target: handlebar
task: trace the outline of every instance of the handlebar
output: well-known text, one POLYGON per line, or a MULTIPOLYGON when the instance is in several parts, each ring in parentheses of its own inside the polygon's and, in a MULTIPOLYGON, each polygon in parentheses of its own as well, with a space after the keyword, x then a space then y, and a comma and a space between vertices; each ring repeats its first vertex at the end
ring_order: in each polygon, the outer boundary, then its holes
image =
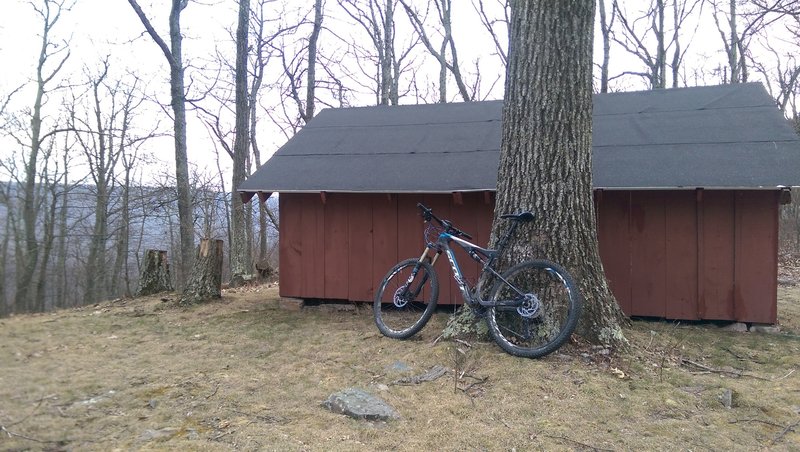
POLYGON ((417 207, 421 210, 424 221, 429 222, 435 220, 440 226, 444 228, 446 232, 455 236, 459 236, 463 237, 467 239, 473 239, 473 237, 465 232, 457 228, 448 220, 442 220, 435 216, 430 208, 418 202, 417 207))

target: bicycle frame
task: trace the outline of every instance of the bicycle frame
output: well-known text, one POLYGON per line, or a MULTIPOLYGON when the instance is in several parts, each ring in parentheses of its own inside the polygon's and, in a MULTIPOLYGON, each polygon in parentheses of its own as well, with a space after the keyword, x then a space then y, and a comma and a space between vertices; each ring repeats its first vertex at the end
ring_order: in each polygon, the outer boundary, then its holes
MULTIPOLYGON (((522 306, 522 299, 511 302, 493 302, 481 299, 480 293, 484 275, 489 274, 509 286, 521 297, 525 294, 503 278, 492 266, 502 250, 494 250, 483 248, 475 244, 446 232, 440 232, 435 246, 428 245, 420 257, 420 262, 429 257, 431 266, 433 266, 441 253, 445 253, 450 263, 454 278, 465 301, 472 305, 479 305, 483 307, 495 307, 499 306, 510 307, 522 306), (470 287, 461 270, 451 244, 453 242, 464 250, 472 259, 481 264, 482 268, 478 281, 474 288, 470 287), (430 251, 436 251, 435 255, 430 259, 429 255, 430 251)), ((509 237, 513 232, 513 227, 508 234, 509 237)))

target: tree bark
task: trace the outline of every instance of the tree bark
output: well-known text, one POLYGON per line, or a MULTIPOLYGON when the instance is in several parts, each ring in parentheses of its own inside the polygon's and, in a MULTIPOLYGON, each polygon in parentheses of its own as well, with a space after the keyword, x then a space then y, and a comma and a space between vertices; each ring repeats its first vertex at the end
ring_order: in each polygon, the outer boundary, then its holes
POLYGON ((394 59, 394 0, 385 0, 384 15, 384 20, 382 26, 382 49, 380 63, 381 76, 380 101, 381 105, 391 105, 391 94, 393 82, 392 75, 392 62, 394 59))
POLYGON ((247 75, 249 14, 249 0, 240 0, 236 38, 235 89, 235 107, 236 121, 235 136, 233 148, 233 165, 231 191, 231 252, 230 256, 231 286, 235 287, 243 284, 244 278, 252 273, 251 251, 247 243, 247 228, 251 227, 246 220, 245 206, 237 189, 247 176, 246 162, 250 150, 249 113, 250 115, 247 75))
POLYGON ((535 247, 545 257, 565 266, 576 280, 586 301, 585 313, 579 326, 579 334, 592 342, 616 346, 625 342, 620 326, 624 318, 608 286, 599 257, 592 191, 592 36, 594 20, 594 0, 539 0, 512 3, 511 40, 503 116, 501 153, 498 173, 497 196, 490 246, 495 246, 508 225, 498 215, 523 210, 532 210, 537 216, 531 227, 521 227, 505 253, 506 263, 519 262, 533 257, 535 247))
POLYGON ((598 8, 600 16, 600 21, 603 49, 603 57, 601 65, 600 80, 600 93, 608 93, 609 72, 610 54, 610 36, 611 28, 615 15, 615 10, 611 8, 611 18, 607 19, 607 13, 605 5, 605 0, 598 0, 598 8))
POLYGON ((167 291, 173 290, 171 280, 168 260, 166 251, 158 250, 146 250, 140 276, 139 288, 135 296, 145 296, 167 291))
MULTIPOLYGON (((4 317, 11 312, 11 308, 8 304, 8 300, 6 292, 7 282, 7 272, 8 252, 10 237, 12 230, 11 220, 13 216, 7 214, 4 220, 4 229, 0 233, 0 317, 4 317)), ((0 200, 7 210, 11 208, 10 195, 10 182, 0 183, 2 190, 0 193, 0 200)))
MULTIPOLYGON (((45 181, 45 201, 42 207, 45 211, 42 228, 43 234, 41 246, 41 262, 39 271, 36 279, 37 287, 36 292, 38 295, 33 310, 35 312, 44 312, 52 308, 53 303, 52 298, 48 293, 48 284, 50 281, 50 256, 52 252, 55 240, 54 230, 57 216, 57 209, 58 191, 59 185, 57 180, 45 181)), ((48 160, 50 155, 48 152, 47 158, 48 160)))
POLYGON ((218 240, 202 239, 198 248, 197 254, 190 278, 181 296, 179 304, 191 304, 205 301, 216 298, 221 298, 221 286, 223 255, 223 240, 218 240))
POLYGON ((315 0, 314 11, 314 19, 312 32, 309 38, 308 49, 308 60, 307 75, 306 94, 305 111, 303 115, 303 119, 306 124, 314 116, 315 112, 316 67, 317 57, 317 45, 322 27, 323 17, 323 4, 322 0, 315 0))
POLYGON ((37 293, 34 278, 39 260, 40 252, 37 234, 37 206, 39 202, 36 196, 37 166, 43 141, 50 133, 42 134, 43 121, 41 112, 48 85, 60 71, 70 55, 68 49, 55 68, 49 71, 45 68, 49 60, 62 50, 50 51, 53 44, 50 37, 50 32, 60 18, 62 4, 48 0, 43 2, 42 9, 32 3, 34 8, 42 19, 41 42, 36 70, 35 99, 31 109, 30 130, 30 146, 25 164, 25 177, 23 186, 22 207, 23 233, 22 246, 16 248, 17 261, 23 264, 16 268, 16 289, 14 305, 18 310, 29 311, 37 302, 37 293))
POLYGON ((85 299, 87 304, 95 303, 104 297, 104 285, 107 273, 106 256, 106 249, 107 239, 110 171, 114 169, 108 165, 111 159, 110 142, 110 135, 111 131, 104 123, 101 106, 99 89, 108 73, 108 66, 107 61, 104 70, 97 78, 90 80, 93 96, 95 138, 86 141, 80 140, 89 164, 90 173, 95 183, 96 192, 94 214, 94 223, 86 269, 87 277, 85 299))
POLYGON ((68 194, 70 190, 69 183, 69 159, 66 144, 63 156, 63 161, 64 169, 61 198, 61 204, 59 210, 57 252, 55 274, 56 299, 55 304, 56 308, 66 307, 67 291, 67 280, 68 276, 66 271, 67 251, 68 217, 69 199, 68 194))
POLYGON ((192 267, 192 257, 194 245, 194 236, 193 217, 190 193, 186 135, 186 117, 184 75, 184 69, 182 59, 182 38, 180 20, 181 13, 188 4, 188 0, 172 0, 169 18, 169 30, 170 46, 168 47, 162 38, 158 35, 136 0, 128 0, 147 32, 165 56, 170 68, 170 83, 171 105, 174 116, 173 125, 175 149, 176 175, 176 185, 179 221, 181 263, 177 279, 179 288, 187 278, 192 267))

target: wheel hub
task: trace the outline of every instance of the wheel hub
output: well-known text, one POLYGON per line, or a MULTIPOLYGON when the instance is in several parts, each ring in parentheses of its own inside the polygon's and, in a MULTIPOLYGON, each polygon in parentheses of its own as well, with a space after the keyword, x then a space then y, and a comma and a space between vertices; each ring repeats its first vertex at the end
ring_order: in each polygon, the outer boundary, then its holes
POLYGON ((528 318, 535 318, 539 316, 540 302, 538 298, 535 294, 531 293, 526 293, 523 297, 523 301, 522 305, 517 308, 518 313, 522 316, 528 318))
POLYGON ((398 288, 393 297, 393 304, 398 308, 402 308, 406 306, 409 302, 407 290, 408 285, 405 285, 399 288, 398 288))

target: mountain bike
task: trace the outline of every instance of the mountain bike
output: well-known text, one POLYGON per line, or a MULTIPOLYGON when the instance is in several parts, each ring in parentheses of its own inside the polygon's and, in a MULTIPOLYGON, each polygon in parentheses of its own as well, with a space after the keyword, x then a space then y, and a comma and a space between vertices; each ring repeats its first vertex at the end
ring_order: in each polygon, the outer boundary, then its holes
POLYGON ((535 220, 531 212, 500 215, 511 224, 495 249, 486 249, 468 241, 473 239, 470 235, 454 226, 452 222, 437 218, 431 209, 418 203, 426 226, 424 235, 426 246, 420 257, 404 260, 395 265, 382 280, 376 294, 373 306, 374 319, 382 335, 397 339, 407 339, 419 332, 431 318, 438 302, 439 282, 434 266, 442 253, 447 256, 456 282, 465 303, 486 320, 491 336, 504 351, 516 356, 538 358, 553 352, 566 342, 575 329, 582 310, 583 299, 569 273, 559 265, 544 259, 527 260, 500 273, 495 267, 519 225, 535 220), (462 249, 482 267, 478 280, 473 284, 464 277, 453 249, 453 243, 462 249), (487 299, 482 298, 483 292, 489 293, 487 299), (491 287, 487 292, 482 287, 491 287))

